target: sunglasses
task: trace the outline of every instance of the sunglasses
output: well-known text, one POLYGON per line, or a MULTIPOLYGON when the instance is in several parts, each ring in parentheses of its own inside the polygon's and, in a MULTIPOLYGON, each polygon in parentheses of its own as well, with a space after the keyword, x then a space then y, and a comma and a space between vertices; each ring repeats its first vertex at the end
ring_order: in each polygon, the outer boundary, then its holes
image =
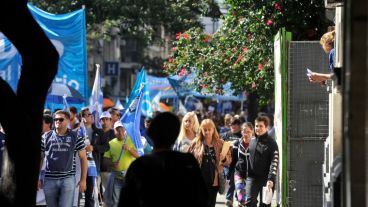
POLYGON ((54 118, 54 122, 60 121, 61 122, 65 121, 64 120, 64 118, 54 118))
POLYGON ((92 116, 92 113, 88 113, 88 114, 83 115, 86 117, 92 116))

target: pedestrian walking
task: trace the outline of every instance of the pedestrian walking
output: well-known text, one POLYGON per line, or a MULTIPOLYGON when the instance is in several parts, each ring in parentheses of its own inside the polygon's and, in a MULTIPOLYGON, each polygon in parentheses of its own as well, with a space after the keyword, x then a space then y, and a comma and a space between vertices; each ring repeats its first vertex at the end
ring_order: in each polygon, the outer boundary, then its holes
POLYGON ((226 179, 229 180, 229 188, 227 192, 226 193, 226 206, 231 207, 233 206, 233 202, 235 187, 234 176, 236 161, 237 163, 238 157, 237 146, 234 147, 235 142, 238 142, 239 138, 241 138, 241 124, 242 124, 241 120, 237 118, 233 118, 231 121, 230 126, 230 130, 224 133, 222 137, 223 141, 231 141, 233 146, 232 151, 232 161, 229 167, 224 167, 225 171, 226 179))
POLYGON ((78 183, 80 192, 84 192, 86 188, 87 160, 84 142, 84 139, 68 128, 70 119, 69 113, 61 110, 55 112, 54 119, 55 129, 46 133, 42 136, 41 149, 43 157, 41 160, 45 159, 45 168, 44 189, 47 206, 52 207, 68 207, 73 206, 74 193, 76 184, 75 181, 75 175, 76 170, 75 157, 77 152, 81 162, 81 181, 78 183))
POLYGON ((139 158, 132 163, 127 173, 125 183, 121 194, 119 206, 123 207, 127 206, 132 207, 138 207, 142 206, 149 207, 157 207, 155 206, 166 207, 172 206, 179 207, 207 207, 207 190, 198 163, 192 154, 173 151, 172 147, 178 135, 180 126, 180 122, 177 116, 169 112, 164 112, 156 116, 152 121, 148 131, 148 136, 152 139, 154 146, 153 153, 139 158))
POLYGON ((194 112, 189 112, 184 115, 181 124, 180 132, 176 141, 173 148, 176 151, 184 152, 188 152, 188 150, 192 142, 196 136, 198 132, 199 126, 199 124, 197 116, 194 112))
POLYGON ((132 140, 129 135, 128 135, 124 126, 120 121, 116 121, 114 125, 114 129, 116 137, 109 142, 109 150, 104 153, 104 160, 111 169, 112 169, 110 175, 104 195, 104 202, 105 206, 110 207, 117 207, 118 205, 121 189, 123 186, 125 176, 128 169, 130 165, 139 155, 134 145, 132 140))
POLYGON ((102 135, 101 140, 105 140, 107 143, 107 149, 101 149, 100 158, 101 156, 100 163, 100 176, 97 183, 98 183, 99 187, 99 199, 101 204, 102 204, 104 191, 106 190, 108 181, 110 174, 111 169, 107 166, 105 162, 103 162, 104 153, 109 150, 109 146, 108 142, 115 138, 115 135, 114 130, 111 126, 111 118, 108 118, 108 115, 107 115, 103 117, 101 115, 100 119, 102 130, 102 135))
MULTIPOLYGON (((256 207, 258 202, 257 199, 259 193, 262 200, 262 190, 263 186, 266 186, 274 192, 274 186, 278 169, 279 153, 277 144, 275 140, 271 138, 268 134, 268 130, 269 118, 266 116, 260 116, 255 119, 255 130, 256 138, 251 140, 249 146, 250 159, 249 160, 248 176, 246 182, 246 194, 247 200, 246 207, 256 207)), ((271 204, 267 205, 261 202, 260 201, 260 206, 271 206, 271 204)))
MULTIPOLYGON (((98 200, 96 195, 98 195, 97 191, 97 182, 100 172, 101 154, 105 152, 109 149, 108 140, 102 137, 103 131, 95 126, 94 122, 94 118, 88 108, 82 108, 81 113, 82 121, 86 131, 85 136, 86 134, 85 140, 88 164, 87 183, 87 188, 85 194, 85 207, 94 207, 98 200)), ((109 112, 103 112, 100 117, 100 121, 103 125, 104 120, 112 118, 111 117, 109 112)))
POLYGON ((197 136, 193 141, 188 151, 193 154, 200 166, 201 171, 207 187, 208 195, 208 207, 214 207, 216 203, 216 199, 218 191, 219 191, 220 177, 223 172, 225 166, 229 166, 231 162, 231 153, 230 149, 225 156, 221 153, 224 143, 224 142, 220 137, 216 129, 214 122, 210 119, 204 119, 201 123, 199 128, 199 132, 197 136))
POLYGON ((235 143, 234 144, 233 148, 237 149, 236 150, 237 155, 238 159, 235 166, 234 180, 235 182, 236 197, 239 204, 239 207, 245 207, 246 203, 246 188, 245 190, 246 183, 246 179, 248 174, 249 158, 249 154, 248 149, 250 140, 253 138, 253 131, 254 129, 252 123, 248 122, 242 124, 241 131, 242 137, 235 143))

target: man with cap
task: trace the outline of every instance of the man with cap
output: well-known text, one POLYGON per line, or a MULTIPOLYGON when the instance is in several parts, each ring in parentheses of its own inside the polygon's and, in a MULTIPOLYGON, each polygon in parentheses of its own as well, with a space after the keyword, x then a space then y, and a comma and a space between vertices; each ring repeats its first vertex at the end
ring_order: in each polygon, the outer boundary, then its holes
POLYGON ((111 127, 113 127, 115 123, 116 122, 120 120, 121 118, 121 113, 119 109, 112 107, 114 108, 110 108, 109 110, 111 117, 111 127))
MULTIPOLYGON (((236 163, 238 159, 238 146, 233 145, 232 148, 232 162, 229 167, 226 171, 227 179, 230 180, 229 184, 229 188, 226 195, 226 206, 233 206, 233 199, 235 187, 234 179, 235 167, 236 163)), ((226 132, 222 137, 225 141, 230 141, 234 143, 240 138, 242 137, 241 132, 241 124, 242 124, 241 120, 237 118, 233 118, 230 125, 230 131, 226 132)))
MULTIPOLYGON (((108 142, 115 138, 115 135, 113 127, 111 125, 112 120, 111 115, 112 114, 108 112, 110 111, 106 111, 102 113, 100 117, 100 121, 102 129, 102 135, 101 139, 105 141, 107 147, 103 150, 101 150, 100 156, 101 160, 100 165, 100 180, 98 180, 99 189, 100 193, 99 195, 102 196, 104 191, 104 189, 106 189, 108 181, 108 179, 110 175, 110 170, 103 160, 104 153, 109 150, 109 146, 108 142)), ((102 197, 101 200, 102 202, 102 197)))
POLYGON ((114 129, 116 137, 109 142, 109 150, 104 153, 104 160, 111 169, 111 173, 109 179, 106 190, 104 194, 104 202, 107 207, 116 207, 118 204, 121 190, 126 172, 131 164, 139 155, 133 143, 132 139, 128 135, 124 126, 120 121, 114 122, 114 129))

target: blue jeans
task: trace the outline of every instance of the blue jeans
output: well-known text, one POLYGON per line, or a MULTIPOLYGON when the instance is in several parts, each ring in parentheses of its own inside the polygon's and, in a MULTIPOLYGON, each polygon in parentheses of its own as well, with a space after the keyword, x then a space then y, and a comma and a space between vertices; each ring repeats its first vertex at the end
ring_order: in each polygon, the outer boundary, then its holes
POLYGON ((45 178, 44 184, 44 188, 46 203, 48 207, 69 207, 73 206, 73 204, 75 189, 76 185, 75 176, 70 176, 68 177, 59 179, 55 179, 45 178))
POLYGON ((117 207, 119 202, 120 194, 121 191, 123 186, 124 181, 123 178, 116 176, 120 174, 116 172, 111 172, 106 190, 104 194, 104 202, 106 206, 107 207, 117 207))

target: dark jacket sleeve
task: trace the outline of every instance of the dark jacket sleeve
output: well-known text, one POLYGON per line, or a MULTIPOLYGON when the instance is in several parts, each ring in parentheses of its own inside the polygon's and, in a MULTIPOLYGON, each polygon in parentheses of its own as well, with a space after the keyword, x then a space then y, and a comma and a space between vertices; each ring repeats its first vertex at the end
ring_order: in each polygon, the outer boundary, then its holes
POLYGON ((94 131, 94 142, 92 144, 95 152, 98 153, 103 153, 109 150, 109 146, 107 137, 104 137, 103 134, 102 130, 97 129, 95 130, 94 131))
POLYGON ((271 161, 271 163, 268 175, 268 180, 273 181, 271 182, 275 183, 276 176, 278 171, 279 155, 279 152, 277 143, 273 140, 272 140, 270 157, 271 161))

